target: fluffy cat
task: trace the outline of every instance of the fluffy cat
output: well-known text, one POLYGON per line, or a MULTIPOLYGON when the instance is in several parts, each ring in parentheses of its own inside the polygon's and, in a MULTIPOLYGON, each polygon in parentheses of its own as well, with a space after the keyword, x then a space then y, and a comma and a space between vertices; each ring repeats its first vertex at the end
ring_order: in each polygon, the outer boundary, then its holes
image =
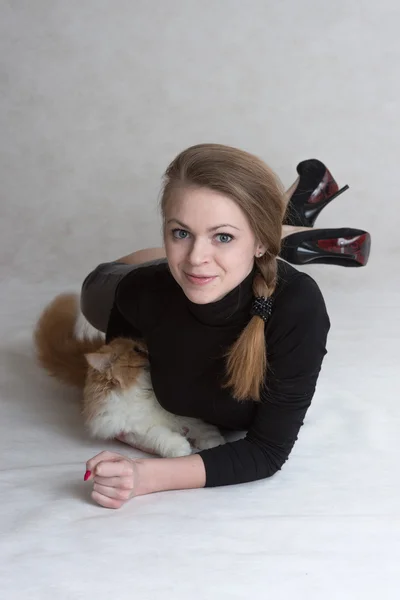
POLYGON ((103 439, 117 439, 142 450, 165 457, 175 457, 189 455, 192 451, 191 445, 200 450, 220 445, 225 442, 217 427, 197 419, 178 416, 163 409, 156 399, 151 383, 147 348, 143 342, 124 338, 116 338, 106 345, 103 334, 93 328, 86 320, 80 310, 78 294, 60 294, 42 311, 34 331, 34 342, 39 363, 50 375, 67 384, 77 386, 83 390, 83 416, 85 424, 92 436, 103 439))

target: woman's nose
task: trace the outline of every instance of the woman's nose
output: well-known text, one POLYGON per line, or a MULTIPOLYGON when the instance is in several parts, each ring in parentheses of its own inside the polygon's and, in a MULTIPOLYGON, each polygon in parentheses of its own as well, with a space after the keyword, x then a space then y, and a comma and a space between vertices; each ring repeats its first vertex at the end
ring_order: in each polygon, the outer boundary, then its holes
POLYGON ((209 244, 204 241, 198 240, 194 242, 189 251, 189 262, 193 264, 201 264, 208 261, 210 255, 210 251, 209 244))

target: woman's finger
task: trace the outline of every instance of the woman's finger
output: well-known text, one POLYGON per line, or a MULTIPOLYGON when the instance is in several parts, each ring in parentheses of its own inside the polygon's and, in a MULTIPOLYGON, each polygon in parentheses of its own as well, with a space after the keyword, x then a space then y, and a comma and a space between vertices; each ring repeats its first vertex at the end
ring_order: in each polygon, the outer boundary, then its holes
POLYGON ((101 461, 95 466, 93 474, 95 478, 97 476, 104 477, 123 477, 132 476, 133 470, 131 461, 125 457, 122 457, 118 460, 107 460, 101 461))
POLYGON ((133 477, 103 477, 95 475, 94 480, 93 478, 93 482, 101 485, 105 485, 109 487, 131 490, 133 489, 133 477))
POLYGON ((99 463, 103 461, 112 461, 119 460, 125 458, 123 455, 117 453, 106 451, 102 451, 89 460, 86 464, 86 469, 92 472, 99 463))
POLYGON ((95 482, 93 486, 93 491, 94 491, 101 495, 111 499, 116 499, 125 502, 130 499, 131 490, 124 490, 122 489, 99 484, 95 482))
POLYGON ((98 504, 106 508, 110 508, 115 509, 121 508, 121 506, 125 503, 121 500, 110 498, 101 494, 96 491, 93 490, 91 494, 92 499, 98 504))

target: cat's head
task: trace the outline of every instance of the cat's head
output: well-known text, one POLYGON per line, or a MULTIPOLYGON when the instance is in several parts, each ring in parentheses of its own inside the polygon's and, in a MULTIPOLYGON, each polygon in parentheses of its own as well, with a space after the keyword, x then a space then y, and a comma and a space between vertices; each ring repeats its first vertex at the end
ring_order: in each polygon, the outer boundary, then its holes
POLYGON ((144 342, 123 338, 116 338, 108 344, 102 346, 95 352, 84 354, 89 366, 88 376, 92 383, 97 383, 101 385, 113 386, 118 387, 124 390, 128 389, 137 382, 138 376, 145 370, 149 369, 148 351, 144 342))

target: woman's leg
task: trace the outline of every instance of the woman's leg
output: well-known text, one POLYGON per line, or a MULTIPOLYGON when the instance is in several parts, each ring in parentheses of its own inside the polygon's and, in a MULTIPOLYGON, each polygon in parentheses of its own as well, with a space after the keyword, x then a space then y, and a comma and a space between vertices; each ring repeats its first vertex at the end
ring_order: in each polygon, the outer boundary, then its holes
POLYGON ((88 274, 82 285, 80 299, 80 307, 83 314, 86 319, 93 327, 102 332, 106 333, 110 314, 114 301, 116 289, 120 281, 130 272, 143 264, 150 263, 164 262, 165 258, 165 254, 163 248, 152 248, 150 249, 140 250, 115 261, 101 264, 88 274))
POLYGON ((281 237, 282 239, 294 233, 296 233, 302 231, 310 231, 314 229, 310 227, 283 225, 282 228, 282 233, 281 237))
POLYGON ((297 188, 298 184, 300 180, 300 177, 297 177, 297 178, 291 186, 286 190, 285 195, 286 207, 289 202, 292 196, 295 192, 297 188))
POLYGON ((120 258, 114 262, 133 265, 137 265, 142 264, 147 262, 161 259, 166 258, 166 256, 164 248, 158 247, 153 247, 155 248, 150 248, 138 250, 130 254, 120 258))

